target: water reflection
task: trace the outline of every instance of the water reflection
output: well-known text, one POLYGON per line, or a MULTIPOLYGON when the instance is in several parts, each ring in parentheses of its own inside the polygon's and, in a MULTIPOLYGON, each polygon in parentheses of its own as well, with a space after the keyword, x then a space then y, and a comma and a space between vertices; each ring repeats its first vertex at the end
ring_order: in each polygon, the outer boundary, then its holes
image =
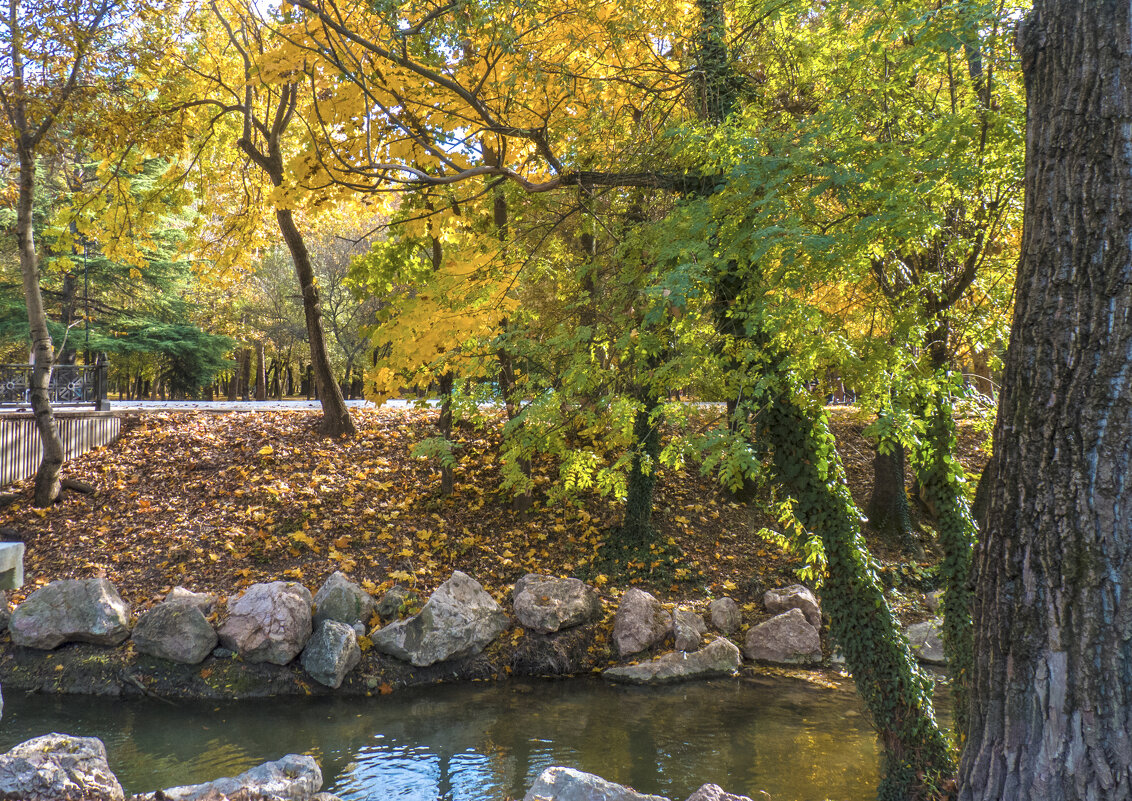
POLYGON ((129 791, 142 791, 231 775, 288 752, 310 753, 320 760, 329 790, 351 801, 386 798, 410 801, 486 801, 521 796, 541 770, 553 764, 569 765, 650 792, 682 800, 704 781, 715 781, 733 792, 801 801, 871 799, 877 778, 878 754, 873 733, 849 684, 827 690, 793 679, 761 678, 710 682, 659 689, 611 686, 592 680, 429 687, 371 699, 292 699, 216 704, 188 704, 10 695, 0 729, 0 749, 51 730, 101 737, 108 746, 111 765, 129 791))

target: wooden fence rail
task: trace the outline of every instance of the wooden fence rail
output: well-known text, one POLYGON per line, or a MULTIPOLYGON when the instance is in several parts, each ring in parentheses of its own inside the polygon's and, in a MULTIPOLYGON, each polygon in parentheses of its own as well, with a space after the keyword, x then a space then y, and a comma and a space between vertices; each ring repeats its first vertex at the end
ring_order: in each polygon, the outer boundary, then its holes
MULTIPOLYGON (((38 469, 42 456, 41 440, 32 415, 27 413, 0 414, 0 487, 33 476, 38 469)), ((65 460, 116 440, 121 430, 121 418, 113 413, 99 412, 56 412, 55 419, 65 450, 65 460)))

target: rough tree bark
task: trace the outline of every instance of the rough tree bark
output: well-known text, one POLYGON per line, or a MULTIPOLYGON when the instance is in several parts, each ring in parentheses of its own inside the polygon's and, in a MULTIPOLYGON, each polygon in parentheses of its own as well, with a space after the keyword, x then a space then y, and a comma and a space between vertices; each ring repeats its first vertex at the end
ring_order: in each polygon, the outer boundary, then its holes
POLYGON ((1023 241, 1011 342, 1006 355, 995 439, 995 472, 984 537, 977 554, 974 610, 976 662, 972 685, 971 724, 961 767, 960 799, 1116 800, 1132 798, 1132 386, 1132 25, 1132 5, 1112 0, 1039 0, 1017 33, 1029 104, 1023 241))

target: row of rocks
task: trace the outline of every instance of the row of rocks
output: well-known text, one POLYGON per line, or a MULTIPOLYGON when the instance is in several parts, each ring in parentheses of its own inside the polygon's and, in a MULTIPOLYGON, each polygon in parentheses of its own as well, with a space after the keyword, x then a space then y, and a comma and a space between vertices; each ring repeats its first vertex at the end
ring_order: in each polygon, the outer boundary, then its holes
MULTIPOLYGON (((50 733, 19 744, 0 757, 0 799, 18 799, 22 801, 70 801, 77 798, 86 801, 124 801, 125 795, 120 783, 109 767, 105 745, 97 738, 50 733)), ((203 784, 180 786, 154 792, 131 796, 130 801, 297 801, 340 801, 336 796, 319 792, 323 779, 318 762, 310 756, 291 754, 279 760, 262 764, 235 777, 218 779, 203 784)))
MULTIPOLYGON (((105 746, 100 739, 53 733, 21 743, 0 757, 0 798, 24 801, 67 801, 80 798, 86 801, 126 801, 123 789, 108 765, 105 746)), ((319 792, 324 780, 318 762, 310 756, 290 754, 279 760, 262 764, 235 777, 218 779, 207 783, 182 786, 131 796, 129 801, 341 801, 335 795, 319 792)), ((524 801, 670 801, 662 796, 640 794, 632 789, 571 768, 556 766, 544 770, 524 797, 524 801)), ((747 797, 726 793, 718 785, 705 784, 685 801, 752 801, 747 797)))
MULTIPOLYGON (((337 689, 361 660, 360 637, 367 636, 377 651, 420 668, 480 653, 512 624, 511 618, 476 580, 457 570, 427 600, 417 614, 366 630, 366 623, 374 617, 395 617, 412 598, 401 588, 393 588, 378 602, 340 572, 330 576, 314 596, 300 583, 283 581, 255 584, 229 599, 221 612, 217 596, 176 588, 160 603, 142 613, 131 630, 131 610, 107 578, 56 581, 32 593, 12 614, 7 625, 14 645, 48 650, 70 641, 116 646, 130 637, 140 653, 184 664, 198 664, 210 655, 237 655, 246 662, 285 665, 298 658, 305 671, 320 684, 337 689)), ((744 654, 748 659, 785 665, 812 665, 822 662, 820 604, 811 590, 799 584, 766 592, 763 603, 773 617, 746 630, 741 652, 726 636, 735 634, 743 621, 738 605, 730 598, 717 599, 707 608, 712 627, 722 636, 708 637, 708 621, 687 605, 670 610, 650 593, 632 587, 623 594, 614 617, 612 637, 617 655, 623 660, 658 651, 670 640, 674 649, 645 663, 609 668, 604 674, 612 681, 654 683, 734 673, 744 654)), ((524 629, 550 636, 595 621, 602 613, 597 591, 578 580, 529 575, 518 580, 512 592, 514 616, 524 629)), ((937 660, 928 632, 910 632, 924 660, 937 660)))

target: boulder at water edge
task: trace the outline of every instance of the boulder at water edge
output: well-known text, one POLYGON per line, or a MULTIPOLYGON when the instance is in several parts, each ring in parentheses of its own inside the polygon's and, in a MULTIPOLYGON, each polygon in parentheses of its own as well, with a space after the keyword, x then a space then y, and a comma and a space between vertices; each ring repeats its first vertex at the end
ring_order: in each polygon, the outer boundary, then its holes
POLYGON ((635 665, 621 666, 606 669, 602 675, 607 679, 615 682, 639 684, 659 684, 679 682, 693 679, 732 675, 738 670, 741 659, 739 648, 725 638, 717 638, 709 644, 696 652, 672 652, 652 660, 635 665))
POLYGON ((302 653, 301 662, 304 669, 317 681, 326 686, 336 689, 340 687, 346 675, 357 666, 361 658, 361 653, 353 627, 336 620, 323 620, 317 626, 315 633, 302 653))
POLYGON ((806 619, 811 625, 820 630, 822 622, 822 617, 820 606, 814 593, 808 588, 799 584, 794 584, 786 587, 769 590, 764 595, 764 605, 769 613, 776 615, 796 608, 802 611, 806 619))
POLYGON ((163 599, 167 602, 175 602, 186 603, 197 607, 206 617, 214 612, 218 603, 218 596, 214 594, 201 592, 195 592, 181 586, 177 586, 163 599))
POLYGON ((570 768, 557 766, 545 769, 524 797, 524 801, 670 801, 666 798, 661 796, 641 794, 628 787, 610 782, 598 776, 570 768))
POLYGON ((725 791, 718 785, 709 783, 703 785, 684 801, 752 801, 751 797, 736 795, 725 791))
POLYGON ((703 643, 703 638, 707 631, 706 623, 700 615, 689 609, 679 608, 673 613, 673 630, 676 651, 697 651, 703 643))
POLYGON ((372 597, 359 585, 351 581, 341 571, 336 571, 323 583, 314 596, 315 612, 313 622, 316 627, 322 620, 333 620, 349 625, 359 622, 367 622, 374 612, 375 603, 372 597))
POLYGON ((513 601, 515 613, 522 627, 544 634, 551 633, 591 621, 600 614, 600 602, 596 591, 576 578, 565 579, 528 573, 513 586, 513 601))
POLYGON ((724 597, 712 601, 709 606, 709 613, 712 626, 718 631, 724 634, 730 634, 738 630, 742 622, 741 612, 737 603, 729 597, 724 597))
POLYGON ((788 611, 751 628, 747 634, 744 646, 744 653, 749 659, 787 665, 804 665, 820 663, 822 656, 818 631, 809 623, 800 609, 793 608, 788 611))
POLYGON ((60 799, 79 798, 89 801, 122 801, 124 793, 117 779, 109 769, 104 745, 98 738, 74 737, 65 734, 53 733, 21 743, 0 757, 0 798, 24 801, 56 801, 60 799))
POLYGON ((905 634, 909 640, 912 651, 918 660, 924 663, 934 665, 946 665, 947 661, 942 642, 942 619, 937 617, 923 622, 910 625, 905 629, 905 634))
POLYGON ((305 587, 294 582, 277 582, 254 584, 238 597, 229 599, 227 605, 229 617, 219 628, 219 638, 221 645, 238 653, 248 662, 268 662, 280 665, 287 664, 302 651, 312 632, 311 595, 305 587))
POLYGON ((202 612, 200 606, 183 599, 176 601, 166 601, 155 606, 141 615, 131 636, 138 651, 164 659, 184 664, 197 664, 204 660, 218 644, 218 637, 213 627, 202 612))
POLYGON ((392 623, 372 633, 371 638, 375 648, 382 652, 420 667, 451 659, 465 658, 478 653, 508 627, 508 616, 478 582, 460 571, 456 571, 431 596, 419 613, 404 620, 392 623))
MULTIPOLYGON (((222 778, 203 784, 170 788, 162 791, 169 801, 195 801, 223 796, 237 795, 247 801, 255 799, 283 799, 287 801, 308 801, 320 790, 323 779, 318 763, 311 756, 290 754, 276 761, 264 763, 233 778, 222 778)), ((154 798, 155 793, 142 798, 154 798)))
POLYGON ((105 578, 54 581, 31 594, 13 613, 8 625, 13 644, 40 649, 53 649, 66 642, 84 642, 102 645, 118 645, 129 636, 130 607, 119 595, 113 584, 105 578))
POLYGON ((623 596, 616 612, 613 633, 613 639, 621 658, 648 649, 663 640, 671 629, 672 618, 656 598, 649 593, 637 588, 630 588, 623 596))

